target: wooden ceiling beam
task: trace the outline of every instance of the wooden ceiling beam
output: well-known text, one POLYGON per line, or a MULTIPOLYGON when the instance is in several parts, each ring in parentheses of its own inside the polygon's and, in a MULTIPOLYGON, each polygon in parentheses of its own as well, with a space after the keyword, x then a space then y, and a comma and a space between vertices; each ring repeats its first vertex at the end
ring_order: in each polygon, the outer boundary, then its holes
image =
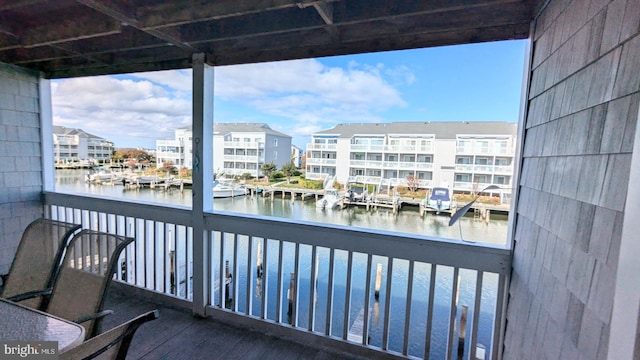
POLYGON ((248 50, 244 51, 233 50, 226 47, 217 47, 215 53, 211 54, 211 65, 217 66, 309 58, 374 52, 399 50, 449 45, 453 43, 475 43, 511 39, 527 39, 530 28, 529 22, 482 28, 472 28, 431 33, 402 35, 377 39, 364 39, 347 43, 335 44, 319 44, 313 41, 285 52, 280 48, 272 48, 255 51, 248 50))
POLYGON ((174 29, 147 29, 142 26, 136 17, 134 9, 126 9, 115 2, 110 1, 88 0, 75 0, 76 2, 99 12, 111 18, 119 21, 124 25, 128 25, 145 32, 168 43, 190 51, 197 51, 192 46, 182 40, 179 32, 174 29))
POLYGON ((121 23, 113 19, 105 17, 96 18, 90 14, 83 14, 72 18, 73 20, 63 21, 53 24, 44 24, 33 28, 25 29, 21 36, 21 45, 26 48, 36 47, 41 46, 84 39, 119 33, 121 29, 121 23))
POLYGON ((146 6, 140 6, 137 10, 137 15, 142 27, 148 29, 166 27, 171 27, 200 22, 224 19, 274 11, 303 6, 312 6, 316 3, 334 2, 340 0, 236 0, 226 1, 220 0, 216 1, 204 2, 200 0, 188 0, 166 4, 161 4, 146 6))

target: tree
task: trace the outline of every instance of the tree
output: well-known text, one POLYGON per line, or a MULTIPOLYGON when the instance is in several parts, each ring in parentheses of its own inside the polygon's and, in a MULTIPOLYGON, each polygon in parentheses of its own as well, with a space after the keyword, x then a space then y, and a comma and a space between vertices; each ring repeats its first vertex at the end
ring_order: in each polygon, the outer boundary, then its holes
POLYGON ((419 187, 420 183, 420 179, 419 179, 413 175, 407 175, 406 177, 407 187, 411 192, 415 193, 419 187))
POLYGON ((277 167, 273 162, 269 162, 271 163, 267 163, 263 164, 261 169, 264 176, 267 177, 267 181, 268 180, 272 173, 276 171, 277 167))
POLYGON ((284 165, 283 165, 281 169, 282 172, 287 179, 287 183, 290 184, 290 180, 291 176, 293 176, 297 173, 297 169, 293 163, 288 163, 284 165))

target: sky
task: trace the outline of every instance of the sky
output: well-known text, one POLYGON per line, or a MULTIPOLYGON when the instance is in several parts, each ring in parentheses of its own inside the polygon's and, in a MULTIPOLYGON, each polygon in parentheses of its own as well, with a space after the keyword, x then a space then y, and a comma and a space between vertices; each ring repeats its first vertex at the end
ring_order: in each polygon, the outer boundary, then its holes
MULTIPOLYGON (((524 66, 526 40, 506 41, 289 61, 214 67, 214 122, 266 123, 273 129, 292 136, 292 143, 304 149, 312 133, 330 128, 341 123, 382 123, 398 121, 518 121, 524 66)), ((155 149, 155 140, 174 139, 174 129, 191 124, 191 70, 170 71, 52 80, 53 124, 80 129, 113 142, 116 148, 137 148, 155 149)))

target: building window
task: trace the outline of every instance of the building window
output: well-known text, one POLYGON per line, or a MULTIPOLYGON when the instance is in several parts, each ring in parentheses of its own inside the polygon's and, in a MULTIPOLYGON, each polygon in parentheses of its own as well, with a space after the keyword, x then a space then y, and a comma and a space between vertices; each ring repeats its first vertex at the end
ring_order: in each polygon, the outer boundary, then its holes
POLYGON ((504 176, 495 176, 494 179, 494 184, 504 185, 507 184, 506 177, 504 176))
POLYGON ((274 151, 273 154, 273 159, 276 160, 277 158, 277 151, 274 151))
POLYGON ((278 138, 274 139, 274 146, 277 147, 278 147, 278 139, 276 139, 278 138))
POLYGON ((470 181, 469 174, 456 174, 455 177, 455 181, 458 182, 468 182, 470 181))

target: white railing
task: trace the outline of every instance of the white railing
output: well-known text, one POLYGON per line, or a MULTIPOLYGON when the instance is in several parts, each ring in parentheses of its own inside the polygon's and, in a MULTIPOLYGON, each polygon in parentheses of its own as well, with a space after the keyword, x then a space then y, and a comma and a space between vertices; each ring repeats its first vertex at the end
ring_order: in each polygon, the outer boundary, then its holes
POLYGON ((258 162, 260 159, 258 155, 240 155, 224 154, 222 159, 229 161, 258 162))
POLYGON ((223 145, 226 148, 260 148, 264 148, 264 143, 262 142, 243 142, 225 141, 223 145))
POLYGON ((322 180, 326 178, 326 177, 330 175, 327 173, 318 173, 308 172, 305 174, 305 178, 311 180, 322 180))
POLYGON ((483 165, 461 164, 455 164, 455 171, 472 172, 492 173, 496 173, 513 174, 513 167, 510 165, 501 166, 497 165, 483 165))
POLYGON ((351 144, 349 148, 351 152, 365 151, 372 152, 385 152, 400 153, 404 152, 409 153, 432 153, 433 149, 431 145, 381 145, 359 144, 351 144))
POLYGON ((316 158, 307 158, 305 162, 309 165, 336 165, 336 159, 316 158))
MULTIPOLYGON (((210 291, 206 315, 242 317, 246 323, 257 322, 314 335, 326 341, 357 344, 389 354, 425 358, 450 358, 460 350, 464 359, 475 359, 476 349, 484 346, 488 359, 497 359, 500 349, 507 278, 511 267, 510 250, 500 247, 380 231, 357 230, 352 228, 242 214, 215 213, 204 215, 209 262, 200 265, 207 271, 210 291)), ((118 278, 135 286, 187 300, 191 298, 193 269, 192 214, 188 208, 162 206, 56 193, 44 193, 48 217, 80 224, 84 227, 134 237, 136 241, 127 248, 120 263, 118 278)))
POLYGON ((433 163, 429 163, 420 162, 416 163, 416 169, 423 170, 432 170, 433 168, 433 163))
POLYGON ((337 146, 337 144, 307 144, 306 149, 309 150, 336 150, 337 146))

